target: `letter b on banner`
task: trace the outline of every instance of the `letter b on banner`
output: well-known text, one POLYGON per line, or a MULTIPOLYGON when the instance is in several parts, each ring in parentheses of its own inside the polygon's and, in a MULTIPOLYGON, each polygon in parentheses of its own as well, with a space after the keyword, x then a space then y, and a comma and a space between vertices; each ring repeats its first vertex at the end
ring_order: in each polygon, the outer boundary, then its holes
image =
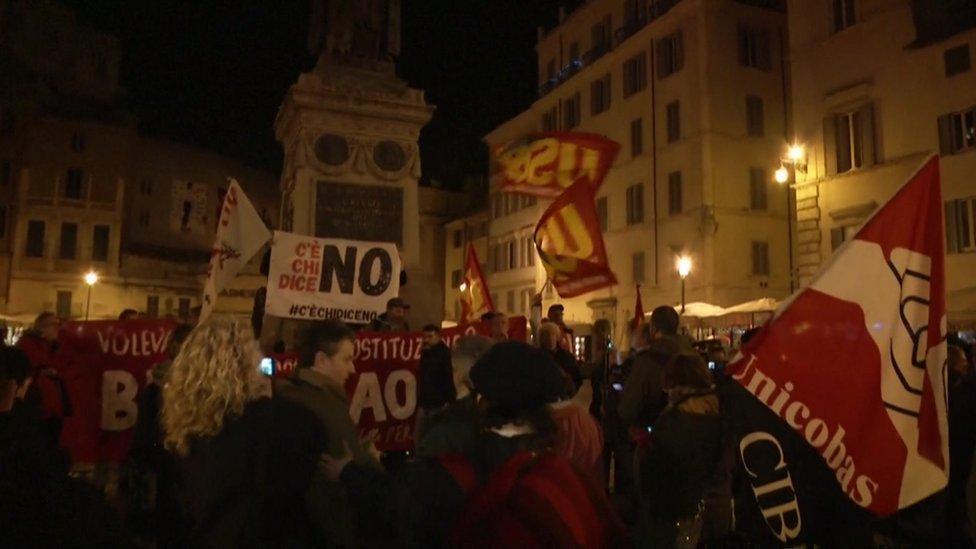
POLYGON ((101 429, 107 431, 123 431, 131 428, 136 424, 138 409, 135 401, 138 389, 138 383, 133 375, 123 370, 111 370, 104 372, 102 380, 102 402, 101 429))

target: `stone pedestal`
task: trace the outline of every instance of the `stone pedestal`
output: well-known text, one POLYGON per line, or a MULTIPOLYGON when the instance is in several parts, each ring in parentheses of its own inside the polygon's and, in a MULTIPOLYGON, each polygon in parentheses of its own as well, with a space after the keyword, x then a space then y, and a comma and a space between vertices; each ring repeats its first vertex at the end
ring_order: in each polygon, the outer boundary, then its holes
POLYGON ((352 66, 330 62, 324 55, 313 72, 302 74, 286 95, 275 122, 276 137, 283 144, 285 156, 281 180, 282 200, 281 226, 283 230, 317 236, 393 242, 397 244, 409 281, 400 294, 415 306, 410 317, 413 323, 433 321, 422 309, 423 296, 413 296, 411 289, 430 285, 423 277, 418 207, 418 179, 421 173, 418 140, 420 130, 430 119, 434 108, 426 104, 423 91, 410 88, 393 74, 392 65, 383 63, 352 66))

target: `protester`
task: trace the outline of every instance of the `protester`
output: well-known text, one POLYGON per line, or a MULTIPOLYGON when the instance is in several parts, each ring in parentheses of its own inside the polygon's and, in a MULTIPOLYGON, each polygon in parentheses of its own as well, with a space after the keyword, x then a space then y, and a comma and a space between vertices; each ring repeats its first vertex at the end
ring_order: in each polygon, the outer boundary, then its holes
POLYGON ((569 463, 551 451, 556 428, 546 406, 564 391, 564 376, 547 353, 523 343, 511 341, 496 344, 473 365, 470 376, 479 397, 477 438, 470 455, 445 454, 413 463, 397 490, 396 506, 389 506, 389 481, 351 462, 351 456, 323 459, 328 476, 338 476, 365 505, 372 505, 378 517, 392 510, 398 515, 400 545, 412 547, 492 547, 515 546, 540 547, 612 547, 622 542, 623 528, 601 490, 574 471, 569 463))
MULTIPOLYGON (((342 323, 330 320, 315 323, 308 331, 303 342, 297 370, 289 380, 275 385, 276 397, 295 404, 311 412, 318 420, 326 437, 324 452, 337 457, 349 452, 357 465, 378 471, 382 469, 378 457, 378 453, 371 443, 365 444, 360 441, 356 425, 352 423, 349 413, 349 404, 344 387, 346 380, 356 371, 353 361, 355 334, 342 323)), ((357 518, 367 524, 368 517, 357 517, 349 500, 349 496, 342 484, 316 476, 308 490, 307 499, 308 511, 315 521, 315 545, 350 547, 358 545, 361 537, 369 534, 368 529, 357 525, 357 518)))
POLYGON ((965 546, 968 538, 966 531, 969 525, 976 517, 967 516, 965 493, 969 475, 972 468, 973 455, 976 450, 976 377, 963 349, 955 345, 948 345, 948 411, 949 433, 949 480, 947 488, 948 502, 947 520, 949 541, 954 545, 965 546))
POLYGON ((504 312, 491 312, 488 320, 490 331, 489 337, 496 342, 504 341, 508 339, 508 318, 504 312))
POLYGON ((63 420, 72 414, 69 396, 63 379, 60 373, 60 362, 58 354, 58 335, 60 328, 60 321, 54 313, 44 311, 36 318, 32 329, 25 331, 15 345, 27 355, 31 365, 30 382, 24 405, 41 420, 43 429, 54 444, 59 444, 63 420))
POLYGON ((568 352, 572 353, 574 349, 573 340, 574 333, 572 329, 567 326, 564 321, 564 306, 558 303, 549 307, 546 318, 541 318, 542 302, 542 293, 537 293, 532 299, 530 315, 530 323, 534 333, 537 335, 539 330, 543 324, 550 322, 555 323, 560 329, 559 346, 568 352))
POLYGON ((373 319, 369 325, 369 330, 376 332, 394 331, 399 332, 406 332, 410 330, 409 325, 406 319, 406 313, 410 307, 403 299, 398 297, 389 299, 386 306, 386 311, 373 319))
POLYGON ((3 345, 0 349, 0 544, 7 547, 89 546, 118 546, 122 544, 120 525, 95 489, 68 477, 68 458, 48 435, 33 412, 25 409, 23 400, 30 384, 28 357, 20 349, 3 345))
POLYGON ((171 366, 163 393, 162 422, 165 446, 178 460, 178 497, 181 504, 180 522, 170 527, 181 531, 186 545, 216 547, 271 544, 278 540, 280 512, 272 512, 277 474, 287 474, 286 467, 277 466, 271 458, 277 450, 273 437, 275 430, 271 401, 264 397, 265 385, 258 372, 259 353, 250 326, 227 318, 211 317, 190 334, 171 366))
POLYGON ((540 326, 539 333, 539 346, 543 349, 551 356, 554 361, 572 381, 574 388, 573 395, 577 392, 581 386, 583 381, 582 374, 579 364, 575 357, 559 345, 561 334, 559 327, 555 323, 549 322, 545 322, 540 326))
POLYGON ((124 321, 137 319, 140 317, 140 313, 134 309, 128 308, 125 309, 119 314, 118 319, 120 321, 124 321))
POLYGON ((177 494, 174 490, 176 483, 176 463, 172 454, 166 451, 161 423, 162 395, 173 361, 178 355, 182 345, 193 328, 186 325, 178 325, 171 334, 166 351, 167 358, 150 370, 146 387, 140 393, 138 399, 138 414, 133 433, 129 456, 134 478, 133 514, 136 528, 155 538, 160 545, 166 546, 179 540, 169 537, 174 533, 171 525, 177 520, 179 511, 177 494))
POLYGON ((440 328, 430 323, 423 328, 422 337, 422 350, 419 367, 419 374, 417 384, 417 396, 416 427, 414 433, 415 439, 423 436, 430 415, 438 411, 456 399, 456 390, 454 384, 450 350, 442 340, 440 328))
POLYGON ((602 430, 588 410, 574 400, 577 388, 567 374, 564 378, 564 393, 561 399, 550 405, 550 413, 557 428, 554 440, 554 450, 597 485, 604 486, 603 460, 604 442, 602 430))
POLYGON ((456 341, 452 351, 453 381, 455 389, 456 400, 445 408, 433 414, 428 423, 428 427, 422 435, 415 434, 415 451, 420 456, 434 456, 442 454, 466 454, 472 451, 477 432, 477 416, 476 397, 470 377, 470 370, 477 360, 489 350, 494 342, 489 338, 478 335, 465 335, 456 341))
POLYGON ((660 306, 653 310, 650 323, 642 326, 640 336, 647 346, 641 349, 634 355, 631 371, 624 382, 618 408, 619 416, 626 425, 642 430, 654 425, 657 416, 666 404, 661 384, 661 378, 664 367, 673 357, 680 353, 695 353, 684 338, 678 335, 679 316, 671 306, 660 306))
POLYGON ((640 469, 641 510, 637 530, 638 545, 642 547, 694 547, 701 543, 717 542, 729 534, 731 520, 731 473, 735 463, 733 441, 721 413, 719 400, 715 392, 710 373, 700 357, 693 355, 675 355, 664 367, 662 384, 668 395, 668 404, 656 421, 640 469))

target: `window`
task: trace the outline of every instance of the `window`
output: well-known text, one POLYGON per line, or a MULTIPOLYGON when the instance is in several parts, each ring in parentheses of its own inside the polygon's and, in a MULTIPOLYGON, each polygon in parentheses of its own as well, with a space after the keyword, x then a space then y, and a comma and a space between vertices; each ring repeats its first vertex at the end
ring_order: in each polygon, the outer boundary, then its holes
POLYGON ((765 169, 753 167, 749 170, 750 176, 750 209, 755 210, 764 211, 768 209, 767 191, 768 185, 768 181, 765 169))
POLYGON ((976 149, 976 106, 964 111, 944 115, 939 118, 940 150, 943 155, 953 154, 976 149))
POLYGON ((542 131, 550 132, 558 130, 558 120, 555 106, 553 107, 543 114, 542 121, 542 131))
POLYGON ((624 62, 623 69, 623 96, 626 98, 633 94, 642 90, 646 87, 646 64, 644 51, 624 62))
POLYGON ((572 129, 579 125, 581 120, 580 107, 580 94, 577 93, 564 101, 563 106, 563 129, 568 130, 572 129))
POLYGON ((824 134, 827 170, 828 174, 844 173, 854 169, 866 167, 875 164, 874 128, 873 123, 873 107, 870 103, 855 111, 828 116, 825 120, 824 134))
POLYGON ((591 83, 591 115, 596 115, 605 111, 609 108, 611 101, 611 78, 609 73, 591 83))
POLYGON ((607 15, 602 21, 591 28, 592 46, 592 54, 595 58, 610 50, 611 42, 612 27, 610 15, 607 15))
POLYGON ((858 226, 856 225, 846 225, 848 226, 838 227, 831 229, 831 247, 832 251, 836 251, 843 243, 851 239, 856 233, 858 226))
POLYGON ((57 291, 56 298, 56 314, 62 318, 69 318, 73 315, 71 313, 72 303, 72 292, 68 291, 57 291))
POLYGON ((976 198, 972 197, 946 201, 945 213, 947 252, 954 253, 976 250, 976 223, 974 219, 976 215, 976 198))
POLYGON ((0 205, 0 238, 6 237, 7 215, 7 210, 5 205, 0 205))
POLYGON ((189 318, 190 314, 190 305, 191 303, 190 298, 184 297, 180 297, 178 302, 179 312, 179 316, 181 319, 185 319, 189 318))
POLYGON ((147 298, 146 315, 151 318, 156 318, 159 314, 159 295, 148 295, 147 298))
POLYGON ((642 139, 643 135, 642 124, 642 119, 639 118, 632 121, 630 127, 630 136, 632 157, 636 157, 642 154, 642 139))
POLYGON ((668 209, 669 215, 679 215, 683 212, 682 183, 682 174, 679 170, 668 174, 668 209))
POLYGON ((764 135, 764 118, 763 99, 759 96, 746 96, 747 132, 747 136, 760 137, 764 135))
POLYGON ((506 310, 510 313, 515 312, 515 290, 508 290, 506 293, 506 310))
POLYGON ((458 229, 453 231, 452 236, 453 234, 453 248, 460 248, 462 244, 463 240, 463 234, 462 230, 458 229))
POLYGON ((148 196, 152 195, 152 180, 147 178, 140 181, 140 191, 142 195, 148 196))
POLYGON ((667 137, 668 143, 672 143, 677 141, 681 138, 680 115, 680 105, 679 101, 670 102, 666 107, 667 137))
POLYGON ((28 257, 34 257, 38 258, 44 256, 45 232, 45 221, 30 220, 28 224, 27 238, 25 255, 28 257))
POLYGON ((139 217, 139 222, 140 226, 145 227, 150 227, 150 212, 147 210, 141 210, 139 217))
POLYGON ((627 216, 627 224, 632 225, 642 223, 644 219, 643 212, 643 187, 640 183, 627 188, 626 200, 627 216))
POLYGON ((462 278, 461 269, 454 269, 451 274, 451 288, 457 288, 460 286, 462 278))
POLYGON ((59 258, 65 260, 76 260, 78 224, 72 223, 62 223, 61 228, 60 239, 59 258))
POLYGON ((854 25, 856 21, 855 0, 833 0, 833 32, 836 33, 841 31, 854 25))
POLYGON ((657 41, 657 73, 658 79, 662 79, 680 71, 683 67, 683 42, 681 30, 657 41))
POLYGON ((507 248, 508 262, 509 268, 514 269, 519 266, 518 253, 518 249, 516 240, 510 240, 507 244, 507 248))
POLYGON ((601 232, 606 232, 609 230, 608 209, 608 200, 606 196, 597 198, 595 205, 596 205, 596 209, 599 225, 601 232))
POLYGON ((109 245, 110 227, 106 225, 95 225, 93 231, 93 237, 92 260, 95 261, 107 262, 109 254, 109 245))
POLYGON ((524 312, 528 312, 530 310, 533 296, 533 289, 531 288, 521 290, 520 295, 520 302, 521 306, 520 311, 524 312))
POLYGON ((740 26, 739 31, 739 57, 740 65, 767 71, 771 70, 770 37, 769 31, 765 29, 759 29, 740 26))
POLYGON ((752 275, 769 276, 770 272, 769 257, 769 246, 768 242, 762 241, 752 241, 752 275))
POLYGON ((72 136, 72 143, 71 147, 72 151, 79 153, 84 152, 86 144, 86 140, 84 134, 78 132, 74 132, 72 136))
POLYGON ((967 72, 970 68, 970 52, 968 44, 964 44, 947 50, 944 53, 945 75, 948 77, 967 72))
POLYGON ((640 284, 645 282, 645 256, 644 252, 638 252, 632 255, 632 270, 633 282, 636 284, 640 284))
POLYGON ((522 253, 522 267, 530 267, 535 265, 535 246, 533 237, 529 236, 522 238, 521 255, 522 253))
POLYGON ((72 199, 82 199, 83 195, 84 171, 79 168, 71 168, 68 169, 65 182, 64 193, 65 198, 72 199))
POLYGON ((11 183, 13 170, 11 161, 3 161, 0 165, 0 186, 6 186, 11 183))

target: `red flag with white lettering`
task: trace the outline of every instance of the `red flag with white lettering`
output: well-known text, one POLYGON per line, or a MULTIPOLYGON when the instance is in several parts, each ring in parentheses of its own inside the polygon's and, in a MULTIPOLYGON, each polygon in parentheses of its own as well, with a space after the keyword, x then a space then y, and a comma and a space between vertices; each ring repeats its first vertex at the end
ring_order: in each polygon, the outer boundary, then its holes
MULTIPOLYGON (((811 284, 784 303, 763 330, 745 345, 728 370, 736 381, 762 402, 823 458, 843 493, 855 503, 879 516, 890 514, 943 489, 947 482, 948 461, 945 377, 946 339, 943 205, 941 199, 938 157, 932 156, 895 195, 869 219, 853 238, 837 251, 811 284)), ((791 456, 783 449, 782 462, 789 463, 791 456)))

